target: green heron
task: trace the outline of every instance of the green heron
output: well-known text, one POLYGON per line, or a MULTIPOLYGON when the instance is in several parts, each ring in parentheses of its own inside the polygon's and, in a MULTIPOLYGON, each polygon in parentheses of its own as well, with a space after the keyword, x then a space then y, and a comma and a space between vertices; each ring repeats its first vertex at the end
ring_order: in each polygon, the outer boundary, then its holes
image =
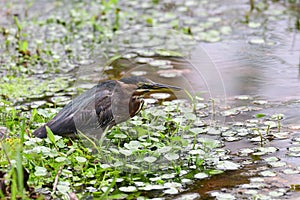
POLYGON ((125 121, 131 117, 135 116, 140 110, 144 103, 143 98, 146 93, 165 89, 170 90, 180 90, 179 87, 156 83, 146 78, 138 76, 131 76, 133 77, 123 78, 119 80, 109 80, 98 84, 89 90, 80 95, 74 99, 68 104, 50 121, 33 132, 36 137, 43 138, 47 137, 46 126, 50 128, 54 134, 65 136, 72 136, 79 131, 85 134, 89 134, 98 135, 107 128, 110 128, 117 124, 125 121))

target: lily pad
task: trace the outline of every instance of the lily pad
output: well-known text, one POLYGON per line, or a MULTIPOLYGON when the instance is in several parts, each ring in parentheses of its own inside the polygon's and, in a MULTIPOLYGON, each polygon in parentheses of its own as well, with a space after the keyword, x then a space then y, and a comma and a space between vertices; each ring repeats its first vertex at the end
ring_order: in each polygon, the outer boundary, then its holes
POLYGON ((239 152, 239 155, 242 156, 247 156, 247 155, 252 153, 255 151, 253 149, 247 148, 243 148, 245 149, 241 149, 239 152))
POLYGON ((273 167, 281 167, 286 166, 286 162, 280 161, 276 162, 269 162, 269 164, 273 167))
POLYGON ((143 160, 149 163, 152 163, 156 161, 158 159, 156 157, 150 156, 149 157, 145 157, 143 160))
POLYGON ((170 65, 171 63, 171 61, 165 60, 154 60, 148 63, 152 66, 158 67, 161 66, 170 65))
POLYGON ((226 193, 218 192, 213 192, 212 191, 211 196, 216 197, 217 200, 235 200, 236 198, 234 195, 226 193))
POLYGON ((164 191, 165 194, 178 194, 179 192, 180 191, 176 188, 172 187, 173 188, 170 188, 164 191))
POLYGON ((287 149, 291 152, 300 152, 300 146, 296 146, 292 147, 290 147, 287 149))
POLYGON ((280 197, 284 195, 284 193, 279 191, 273 191, 269 192, 269 195, 272 197, 280 197))
POLYGON ((180 77, 181 75, 182 74, 175 71, 171 72, 169 71, 165 71, 167 72, 161 72, 160 71, 159 76, 166 78, 171 78, 180 77))
POLYGON ((167 160, 172 161, 173 160, 177 160, 179 157, 179 155, 173 152, 171 152, 164 155, 164 156, 167 160))
POLYGON ((257 22, 249 22, 248 25, 250 28, 259 28, 261 25, 261 23, 257 22))
MULTIPOLYGON (((164 174, 160 177, 163 179, 171 179, 175 177, 175 174, 164 174)), ((168 185, 169 184, 165 185, 167 188, 168 185)), ((170 187, 171 187, 171 186, 170 185, 170 187)), ((180 185, 180 187, 181 187, 181 186, 180 185)))
POLYGON ((119 190, 123 192, 136 192, 137 190, 138 189, 134 186, 129 186, 125 187, 120 187, 119 190))
POLYGON ((196 193, 186 193, 188 194, 183 194, 178 197, 176 197, 176 200, 195 200, 200 198, 200 194, 196 193))
POLYGON ((276 176, 276 173, 272 171, 268 170, 264 170, 266 171, 261 171, 260 174, 261 176, 268 177, 272 177, 276 176))
POLYGON ((264 159, 266 162, 275 162, 279 160, 279 158, 272 156, 273 157, 268 157, 264 159))
POLYGON ((236 170, 240 168, 240 165, 231 161, 229 161, 225 160, 227 161, 219 161, 216 167, 218 168, 216 169, 225 170, 236 170))
POLYGON ((139 188, 139 190, 151 191, 152 190, 161 190, 166 188, 166 187, 162 185, 152 184, 147 184, 146 186, 142 187, 139 188))
POLYGON ((265 44, 265 40, 262 38, 254 38, 249 41, 250 44, 259 45, 265 44))
POLYGON ((147 72, 145 71, 133 71, 130 73, 134 76, 143 76, 147 74, 147 72))
POLYGON ((199 179, 204 179, 208 177, 209 177, 209 175, 205 173, 201 172, 202 173, 198 173, 194 175, 194 178, 199 179))
POLYGON ((287 168, 289 169, 284 169, 282 172, 285 174, 299 174, 300 172, 299 170, 293 169, 287 168))

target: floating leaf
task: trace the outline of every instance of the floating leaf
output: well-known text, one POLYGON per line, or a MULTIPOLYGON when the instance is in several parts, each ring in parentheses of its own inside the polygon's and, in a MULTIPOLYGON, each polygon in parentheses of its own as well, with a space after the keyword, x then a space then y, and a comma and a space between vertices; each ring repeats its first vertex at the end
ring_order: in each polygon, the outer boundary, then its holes
POLYGON ((161 185, 156 185, 148 184, 144 187, 138 188, 141 190, 149 191, 154 190, 161 190, 167 188, 165 186, 161 185))
MULTIPOLYGON (((165 187, 172 188, 181 188, 182 187, 181 183, 175 182, 168 182, 164 184, 165 187)), ((174 175, 173 177, 175 177, 174 175)))
POLYGON ((144 76, 148 73, 145 71, 133 71, 130 73, 134 76, 144 76))
POLYGON ((292 152, 300 152, 300 146, 297 146, 293 147, 289 147, 288 150, 292 152))
POLYGON ((177 160, 179 157, 179 155, 173 152, 171 152, 164 155, 164 156, 167 160, 172 161, 173 160, 177 160))
MULTIPOLYGON (((277 151, 278 149, 274 147, 258 147, 257 150, 262 153, 264 154, 273 153, 277 151)), ((255 153, 254 153, 255 155, 257 154, 255 153)), ((261 153, 260 155, 262 155, 261 153)))
POLYGON ((252 153, 255 151, 253 149, 247 148, 243 148, 245 149, 241 149, 239 152, 240 156, 247 156, 247 155, 252 153))
POLYGON ((232 194, 217 192, 213 192, 212 191, 211 196, 216 197, 217 200, 234 200, 236 199, 235 196, 232 195, 232 194))
POLYGON ((148 63, 152 66, 156 66, 156 67, 164 65, 170 65, 171 63, 171 61, 167 60, 154 60, 148 63))
POLYGON ((126 156, 128 156, 132 155, 133 151, 132 153, 132 150, 120 149, 119 148, 119 152, 126 156))
POLYGON ((238 100, 250 100, 253 98, 251 96, 245 95, 241 95, 233 97, 238 100))
POLYGON ((279 160, 279 158, 273 156, 271 157, 264 158, 265 161, 268 162, 275 162, 279 160))
POLYGON ((125 143, 124 146, 125 147, 130 150, 134 151, 137 150, 142 147, 142 144, 138 141, 130 141, 129 143, 125 143))
POLYGON ((156 149, 158 150, 157 151, 159 154, 168 152, 173 148, 169 146, 165 146, 161 148, 156 149))
POLYGON ((284 193, 279 191, 273 191, 269 192, 269 195, 272 197, 279 197, 284 195, 284 193))
POLYGON ((218 168, 216 169, 223 170, 236 170, 240 168, 240 165, 231 161, 224 160, 226 161, 219 161, 216 167, 218 168))
POLYGON ((138 189, 134 186, 129 186, 125 187, 120 187, 119 190, 123 192, 136 192, 137 190, 138 189))
POLYGON ((202 128, 192 128, 190 129, 189 130, 189 131, 195 134, 205 133, 206 131, 202 128))
POLYGON ((268 104, 268 101, 264 100, 256 100, 252 102, 255 104, 262 105, 268 104))
POLYGON ((165 194, 178 194, 179 193, 178 189, 177 189, 173 187, 171 188, 170 188, 164 191, 165 194))
POLYGON ((249 22, 248 25, 250 28, 257 28, 261 26, 261 23, 257 22, 249 22))
POLYGON ((225 35, 229 35, 232 31, 232 28, 229 26, 223 26, 220 28, 220 32, 225 35))
POLYGON ((249 189, 247 190, 245 190, 244 193, 250 195, 255 195, 259 192, 257 190, 249 189))
POLYGON ((207 131, 208 134, 213 135, 220 135, 221 133, 222 132, 218 129, 214 128, 209 128, 207 131))
POLYGON ((201 172, 202 173, 198 173, 194 175, 194 178, 199 179, 203 179, 209 177, 209 175, 205 173, 201 172))
POLYGON ((197 193, 186 193, 188 194, 183 194, 178 197, 176 195, 176 200, 193 200, 200 199, 200 195, 197 193))
POLYGON ((184 184, 189 184, 193 182, 191 179, 188 179, 185 178, 181 179, 181 182, 184 184))
POLYGON ((207 148, 213 149, 221 146, 221 142, 220 141, 208 138, 199 138, 198 141, 200 142, 207 148))
POLYGON ((143 160, 149 163, 152 163, 156 161, 158 159, 156 157, 150 156, 149 157, 145 157, 143 160))
POLYGON ((269 162, 269 164, 273 167, 282 167, 286 165, 286 162, 280 161, 276 162, 269 162))
POLYGON ((205 151, 204 151, 201 149, 195 149, 197 150, 192 150, 188 152, 189 154, 194 155, 205 155, 205 151))
POLYGON ((262 38, 254 38, 250 40, 249 43, 252 44, 258 45, 265 44, 265 40, 262 38))
POLYGON ((300 172, 299 170, 292 169, 288 168, 290 169, 284 169, 283 172, 285 174, 299 174, 300 172))
MULTIPOLYGON (((175 177, 175 174, 164 174, 160 177, 163 179, 171 179, 175 177)), ((165 186, 166 186, 166 185, 165 184, 165 186)))
POLYGON ((262 171, 261 170, 260 175, 267 177, 272 177, 276 176, 276 173, 272 172, 273 171, 265 170, 267 171, 262 171))

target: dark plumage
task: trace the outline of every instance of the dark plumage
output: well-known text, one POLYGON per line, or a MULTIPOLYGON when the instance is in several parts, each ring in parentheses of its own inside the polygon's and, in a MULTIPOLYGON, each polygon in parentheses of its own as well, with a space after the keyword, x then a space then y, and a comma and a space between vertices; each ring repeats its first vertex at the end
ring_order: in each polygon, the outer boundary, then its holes
POLYGON ((114 80, 105 81, 98 84, 89 90, 78 96, 63 108, 54 118, 44 125, 33 132, 36 137, 43 138, 47 137, 46 126, 50 128, 54 134, 65 136, 71 136, 79 131, 88 135, 98 135, 104 131, 107 127, 109 128, 130 118, 137 114, 140 110, 143 104, 143 95, 148 92, 165 88, 177 90, 181 88, 156 83, 144 77, 133 76, 128 78, 123 78, 118 81, 114 80))

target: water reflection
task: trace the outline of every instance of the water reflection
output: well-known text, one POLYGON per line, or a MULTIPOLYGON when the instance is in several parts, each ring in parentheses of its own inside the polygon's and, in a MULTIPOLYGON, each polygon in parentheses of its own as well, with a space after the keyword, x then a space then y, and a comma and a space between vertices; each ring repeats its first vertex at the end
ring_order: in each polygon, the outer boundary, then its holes
POLYGON ((300 42, 298 41, 293 41, 288 37, 280 42, 280 45, 269 46, 251 45, 242 40, 225 42, 216 44, 201 44, 212 58, 220 72, 224 80, 227 96, 240 95, 246 95, 259 96, 263 98, 275 100, 281 100, 299 98, 300 94, 300 90, 299 69, 298 64, 299 60, 299 49, 291 49, 292 45, 300 46, 300 42))

